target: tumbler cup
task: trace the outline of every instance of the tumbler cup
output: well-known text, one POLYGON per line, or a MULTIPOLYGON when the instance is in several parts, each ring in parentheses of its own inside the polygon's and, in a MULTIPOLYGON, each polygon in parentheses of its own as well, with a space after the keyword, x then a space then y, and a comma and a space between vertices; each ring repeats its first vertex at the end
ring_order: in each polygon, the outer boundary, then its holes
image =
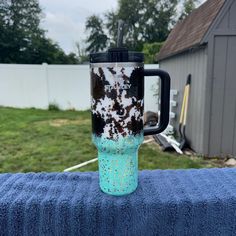
POLYGON ((125 195, 131 193, 137 188, 138 182, 138 149, 144 139, 144 135, 150 135, 159 133, 165 130, 169 122, 170 77, 166 72, 156 69, 144 69, 144 57, 142 53, 138 52, 131 52, 124 48, 113 48, 104 53, 94 53, 90 55, 91 83, 91 99, 92 127, 92 140, 98 151, 99 173, 99 179, 100 187, 103 192, 113 195, 125 195), (144 76, 159 76, 161 80, 160 112, 159 123, 157 127, 144 129, 143 121, 144 105, 144 76))

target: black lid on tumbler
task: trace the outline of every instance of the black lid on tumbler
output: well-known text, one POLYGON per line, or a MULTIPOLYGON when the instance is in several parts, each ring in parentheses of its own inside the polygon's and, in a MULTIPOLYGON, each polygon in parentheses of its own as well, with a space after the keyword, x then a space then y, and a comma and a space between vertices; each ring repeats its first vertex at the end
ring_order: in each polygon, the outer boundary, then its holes
POLYGON ((139 52, 130 51, 129 52, 127 48, 112 48, 107 51, 109 52, 94 53, 90 54, 90 63, 100 63, 119 62, 141 62, 141 64, 144 60, 144 56, 143 53, 139 52))

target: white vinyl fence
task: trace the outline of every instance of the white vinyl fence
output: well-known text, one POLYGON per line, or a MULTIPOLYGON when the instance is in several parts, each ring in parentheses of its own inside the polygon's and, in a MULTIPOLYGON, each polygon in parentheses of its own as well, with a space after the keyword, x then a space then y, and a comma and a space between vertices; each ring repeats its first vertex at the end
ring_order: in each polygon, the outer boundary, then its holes
MULTIPOLYGON (((41 65, 18 65, 0 64, 0 106, 14 107, 19 108, 33 108, 47 109, 50 104, 57 104, 61 110, 73 109, 80 110, 85 110, 90 108, 90 82, 89 65, 49 65, 45 64, 41 65)), ((157 87, 158 78, 150 77, 145 80, 145 110, 157 111, 157 98, 154 96, 155 92, 153 88, 157 87)), ((146 68, 158 68, 158 65, 147 65, 146 68)))

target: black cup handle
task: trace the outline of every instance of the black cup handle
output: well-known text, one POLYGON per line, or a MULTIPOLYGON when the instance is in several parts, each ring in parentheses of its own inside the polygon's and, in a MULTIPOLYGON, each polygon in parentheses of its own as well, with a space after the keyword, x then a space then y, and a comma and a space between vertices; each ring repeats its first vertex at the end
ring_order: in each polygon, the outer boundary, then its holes
POLYGON ((162 70, 156 69, 145 69, 144 72, 144 76, 159 76, 161 80, 161 91, 160 110, 160 114, 159 123, 157 127, 153 127, 145 128, 144 131, 144 135, 152 135, 160 133, 164 131, 167 127, 169 123, 169 119, 170 99, 170 77, 168 73, 162 70))

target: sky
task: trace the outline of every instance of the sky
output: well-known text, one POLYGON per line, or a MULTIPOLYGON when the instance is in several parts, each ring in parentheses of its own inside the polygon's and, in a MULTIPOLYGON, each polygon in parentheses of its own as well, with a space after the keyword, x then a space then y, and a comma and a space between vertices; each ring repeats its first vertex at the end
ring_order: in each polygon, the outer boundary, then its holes
POLYGON ((75 42, 82 42, 85 38, 85 31, 84 27, 86 18, 93 14, 101 15, 108 10, 115 9, 117 5, 117 0, 39 0, 39 1, 44 13, 44 18, 42 23, 42 27, 48 31, 47 34, 50 38, 59 43, 60 47, 68 53, 72 51, 73 53, 75 50, 75 42))
MULTIPOLYGON (((105 12, 112 9, 116 9, 117 5, 117 0, 39 0, 39 1, 44 13, 44 19, 42 23, 43 28, 48 31, 47 34, 50 38, 59 43, 60 47, 67 53, 72 52, 76 52, 75 43, 78 42, 82 43, 86 36, 84 26, 85 26, 86 18, 93 14, 101 15, 105 12)), ((200 0, 201 3, 205 0, 200 0)))

